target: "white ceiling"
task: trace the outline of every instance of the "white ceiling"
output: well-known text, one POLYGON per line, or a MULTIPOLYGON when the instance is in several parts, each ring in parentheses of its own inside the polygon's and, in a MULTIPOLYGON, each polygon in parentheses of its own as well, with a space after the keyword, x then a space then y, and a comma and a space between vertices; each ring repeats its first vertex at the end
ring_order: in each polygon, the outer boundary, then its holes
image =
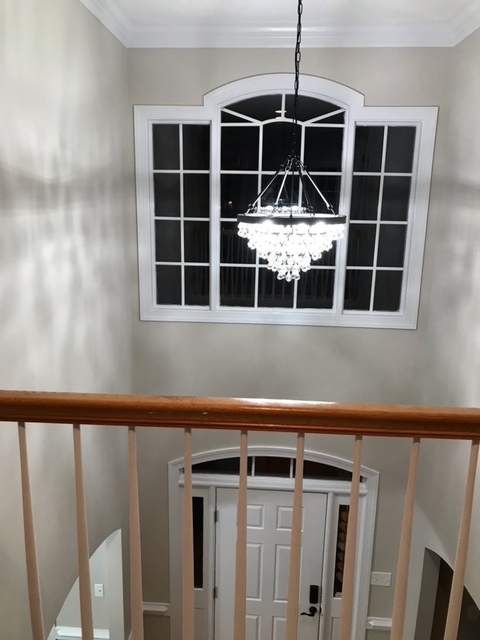
MULTIPOLYGON (((80 0, 126 47, 291 47, 294 43, 297 15, 297 0, 169 0, 80 0)), ((302 46, 454 46, 480 26, 480 0, 304 0, 302 46)))

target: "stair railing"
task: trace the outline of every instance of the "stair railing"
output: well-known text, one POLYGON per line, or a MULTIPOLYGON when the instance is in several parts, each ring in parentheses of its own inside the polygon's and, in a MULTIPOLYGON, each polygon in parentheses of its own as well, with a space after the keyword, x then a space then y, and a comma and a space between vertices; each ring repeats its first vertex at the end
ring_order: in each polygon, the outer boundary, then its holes
POLYGON ((403 640, 416 478, 420 443, 425 438, 471 440, 471 449, 444 640, 455 640, 460 618, 480 435, 480 410, 399 406, 337 404, 333 403, 211 398, 131 396, 0 391, 0 422, 15 422, 18 426, 27 575, 32 634, 33 640, 45 640, 27 452, 26 424, 33 428, 34 423, 71 424, 73 432, 79 574, 82 636, 86 640, 93 640, 92 608, 90 591, 89 556, 82 462, 81 425, 103 425, 128 428, 129 503, 132 640, 143 640, 143 609, 136 437, 136 427, 184 429, 184 456, 183 623, 183 640, 194 640, 194 627, 191 436, 195 429, 237 430, 240 435, 240 467, 237 521, 234 640, 245 640, 247 489, 248 431, 297 433, 296 471, 293 508, 286 630, 286 640, 297 640, 298 600, 299 593, 304 435, 309 434, 349 435, 354 437, 352 485, 345 555, 339 640, 351 640, 362 442, 365 436, 412 438, 412 442, 393 607, 391 640, 403 640))

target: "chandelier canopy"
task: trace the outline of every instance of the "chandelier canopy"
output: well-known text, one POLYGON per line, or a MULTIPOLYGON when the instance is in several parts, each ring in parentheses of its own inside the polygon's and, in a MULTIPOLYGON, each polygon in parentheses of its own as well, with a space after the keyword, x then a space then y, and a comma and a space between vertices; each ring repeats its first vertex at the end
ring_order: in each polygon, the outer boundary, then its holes
POLYGON ((337 215, 332 206, 324 196, 307 170, 296 150, 296 142, 301 34, 301 18, 303 10, 303 0, 298 0, 298 12, 297 35, 295 51, 295 68, 292 149, 290 154, 270 181, 248 207, 246 213, 237 216, 239 236, 248 240, 248 247, 257 251, 259 258, 266 260, 268 268, 277 273, 278 279, 299 280, 301 272, 310 270, 312 261, 319 260, 324 252, 331 249, 335 240, 343 239, 346 217, 337 215), (317 212, 311 202, 310 194, 318 194, 326 207, 328 213, 317 212))

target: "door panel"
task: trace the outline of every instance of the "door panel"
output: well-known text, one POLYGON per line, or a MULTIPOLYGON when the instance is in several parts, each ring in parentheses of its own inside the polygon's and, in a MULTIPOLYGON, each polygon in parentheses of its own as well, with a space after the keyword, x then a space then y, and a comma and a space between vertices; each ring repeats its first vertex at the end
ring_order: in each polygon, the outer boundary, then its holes
MULTIPOLYGON (((247 609, 246 640, 284 640, 292 521, 293 493, 288 491, 248 490, 247 512, 247 609)), ((217 640, 232 637, 233 625, 237 489, 219 489, 217 491, 217 507, 219 514, 216 535, 216 585, 218 589, 218 597, 215 603, 215 631, 217 640)), ((305 493, 303 497, 300 611, 308 611, 310 585, 321 585, 323 560, 326 506, 327 498, 325 494, 305 493)), ((317 640, 320 616, 299 616, 299 624, 302 640, 317 640)))

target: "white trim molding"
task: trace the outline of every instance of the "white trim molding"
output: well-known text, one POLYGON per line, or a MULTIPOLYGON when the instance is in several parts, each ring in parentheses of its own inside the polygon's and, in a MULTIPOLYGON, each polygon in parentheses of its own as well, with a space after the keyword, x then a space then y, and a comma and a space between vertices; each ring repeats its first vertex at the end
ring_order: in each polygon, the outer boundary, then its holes
POLYGON ((150 602, 144 602, 143 607, 144 615, 168 617, 170 616, 170 603, 150 602))
POLYGON ((80 0, 89 11, 117 38, 125 47, 129 47, 129 41, 131 37, 132 26, 127 16, 122 12, 117 3, 106 0, 80 0))
MULTIPOLYGON (((379 472, 363 465, 360 472, 362 479, 360 493, 361 501, 355 586, 356 596, 353 625, 355 630, 354 640, 364 640, 365 629, 371 629, 367 622, 367 618, 376 512, 379 483, 379 472)), ((181 639, 181 608, 179 604, 181 589, 181 572, 177 571, 181 563, 181 548, 179 544, 179 532, 182 526, 181 491, 183 479, 184 458, 178 458, 168 463, 169 521, 170 595, 170 631, 172 640, 181 639)), ((212 560, 215 556, 215 536, 214 529, 216 502, 215 496, 216 488, 225 486, 238 487, 238 475, 225 476, 192 473, 193 496, 203 496, 205 503, 204 557, 212 560)), ((348 504, 351 482, 335 480, 305 480, 303 487, 306 492, 328 494, 325 548, 330 558, 334 557, 334 513, 339 504, 348 504)), ((196 590, 195 608, 204 608, 205 615, 200 637, 208 637, 213 624, 213 607, 214 561, 207 560, 203 588, 196 590)), ((304 460, 325 464, 352 472, 352 461, 314 450, 305 450, 304 460)), ((239 457, 240 447, 227 447, 192 454, 192 465, 224 458, 239 457)), ((281 478, 249 476, 248 489, 255 488, 293 490, 293 481, 281 478)), ((294 458, 296 451, 293 447, 258 445, 252 445, 248 447, 248 456, 274 456, 294 458)), ((323 583, 326 584, 333 580, 333 562, 325 562, 323 583)))
MULTIPOLYGON (((166 106, 136 105, 134 111, 138 246, 139 265, 140 319, 146 321, 195 322, 249 324, 270 324, 403 329, 416 329, 417 325, 426 230, 438 108, 433 106, 389 107, 364 106, 364 95, 340 83, 310 75, 301 75, 301 95, 329 102, 345 112, 341 174, 341 187, 338 214, 349 216, 351 195, 355 181, 354 154, 357 131, 364 127, 383 127, 386 132, 396 127, 408 127, 416 130, 411 170, 404 174, 388 174, 383 164, 386 154, 386 144, 383 148, 382 169, 376 175, 405 175, 412 181, 406 220, 393 223, 406 225, 405 252, 402 265, 395 267, 401 274, 401 293, 398 310, 376 310, 373 300, 374 284, 368 309, 344 309, 344 297, 348 270, 358 268, 348 264, 348 238, 339 241, 335 269, 335 282, 331 309, 316 309, 222 305, 220 299, 220 188, 221 160, 220 151, 221 109, 237 101, 277 93, 292 93, 293 74, 278 73, 254 76, 231 82, 211 91, 204 96, 203 105, 187 106, 166 106), (166 124, 182 126, 199 125, 210 126, 210 216, 201 219, 210 226, 209 272, 210 276, 209 303, 202 306, 183 304, 157 304, 155 253, 156 234, 153 153, 153 127, 166 124)), ((384 268, 373 261, 371 266, 365 265, 373 277, 384 268)), ((362 221, 354 219, 346 234, 362 221)), ((372 220, 379 228, 384 221, 372 220)), ((380 205, 383 192, 379 191, 380 205)))
MULTIPOLYGON (((82 629, 77 627, 59 626, 55 626, 55 636, 56 640, 70 640, 75 639, 82 638, 82 629)), ((109 640, 110 636, 110 633, 108 629, 93 629, 94 636, 94 640, 109 640)))
MULTIPOLYGON (((80 0, 123 45, 129 48, 277 48, 294 47, 296 28, 294 22, 235 26, 211 24, 207 26, 188 24, 178 25, 155 25, 137 22, 135 15, 126 13, 115 0, 80 0)), ((344 24, 308 25, 303 28, 302 46, 314 48, 332 47, 451 47, 455 46, 480 26, 480 5, 477 0, 470 0, 445 20, 427 21, 401 26, 389 24, 373 24, 361 27, 344 24)))
POLYGON ((367 620, 367 624, 366 628, 369 630, 381 630, 379 631, 391 630, 392 624, 392 618, 368 617, 367 620))

